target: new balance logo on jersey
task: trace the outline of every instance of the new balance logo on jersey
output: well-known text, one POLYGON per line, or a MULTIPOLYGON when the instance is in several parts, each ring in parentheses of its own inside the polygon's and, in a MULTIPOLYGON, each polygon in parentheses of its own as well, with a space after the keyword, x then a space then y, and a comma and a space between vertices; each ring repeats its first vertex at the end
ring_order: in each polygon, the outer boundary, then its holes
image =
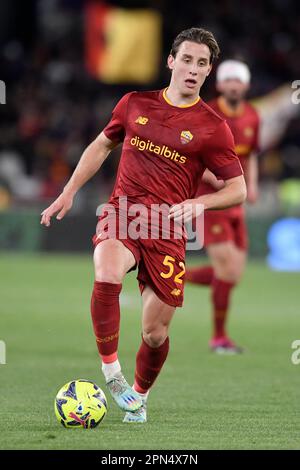
POLYGON ((140 116, 136 119, 135 123, 137 123, 141 125, 146 125, 149 119, 146 117, 140 116))

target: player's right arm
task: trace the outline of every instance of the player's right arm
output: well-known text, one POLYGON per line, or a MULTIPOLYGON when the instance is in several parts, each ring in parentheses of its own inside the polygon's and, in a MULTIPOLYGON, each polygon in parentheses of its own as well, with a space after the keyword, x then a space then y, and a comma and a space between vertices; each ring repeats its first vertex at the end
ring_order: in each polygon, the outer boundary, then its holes
POLYGON ((84 151, 73 174, 63 191, 55 201, 41 213, 41 224, 50 227, 51 217, 57 214, 56 218, 59 220, 63 218, 67 212, 71 209, 74 197, 78 191, 100 168, 111 151, 119 142, 114 142, 105 136, 104 132, 101 132, 97 137, 84 151))
POLYGON ((91 144, 85 149, 77 166, 72 176, 59 197, 47 208, 42 213, 41 223, 48 227, 53 215, 57 214, 56 218, 59 220, 63 218, 66 213, 71 209, 74 197, 77 192, 99 169, 113 148, 123 141, 126 133, 126 123, 127 107, 128 101, 132 93, 128 93, 122 97, 113 110, 112 117, 110 121, 105 128, 91 144))

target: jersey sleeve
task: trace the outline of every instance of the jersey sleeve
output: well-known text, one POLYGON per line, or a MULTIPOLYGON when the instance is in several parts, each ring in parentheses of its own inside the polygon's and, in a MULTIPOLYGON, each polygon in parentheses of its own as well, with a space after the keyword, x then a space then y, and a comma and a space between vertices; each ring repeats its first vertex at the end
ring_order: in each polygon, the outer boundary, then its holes
POLYGON ((217 178, 225 180, 242 175, 243 171, 239 159, 236 154, 234 148, 234 139, 231 131, 228 125, 225 121, 222 121, 217 128, 206 144, 203 150, 203 161, 205 165, 217 178))
POLYGON ((113 110, 111 119, 103 130, 106 137, 112 141, 117 142, 121 142, 124 140, 126 132, 127 108, 129 99, 132 93, 128 93, 122 97, 113 110))

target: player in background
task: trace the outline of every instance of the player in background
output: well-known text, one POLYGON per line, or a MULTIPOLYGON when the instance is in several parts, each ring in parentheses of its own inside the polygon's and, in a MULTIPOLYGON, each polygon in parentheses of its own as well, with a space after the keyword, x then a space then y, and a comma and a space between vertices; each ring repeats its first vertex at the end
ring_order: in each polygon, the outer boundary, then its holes
MULTIPOLYGON (((126 412, 124 422, 143 422, 147 420, 146 409, 148 393, 161 370, 169 352, 169 326, 176 308, 183 304, 184 268, 186 238, 174 239, 174 235, 185 211, 188 221, 194 217, 199 204, 206 210, 229 207, 245 200, 246 188, 241 166, 235 153, 232 134, 225 121, 206 105, 199 97, 200 88, 211 71, 213 62, 219 53, 219 47, 212 33, 199 28, 192 28, 181 32, 175 39, 168 60, 171 77, 169 86, 163 90, 127 93, 114 108, 111 120, 101 133, 85 150, 70 180, 65 187, 63 192, 42 214, 41 223, 48 227, 53 215, 60 221, 71 208, 75 194, 98 170, 113 148, 123 141, 123 146, 115 186, 109 201, 110 205, 121 218, 122 228, 133 221, 131 216, 123 211, 121 205, 122 197, 127 196, 129 205, 138 203, 149 209, 158 204, 165 204, 167 208, 166 216, 171 222, 172 229, 168 239, 121 237, 119 229, 107 238, 106 229, 115 214, 104 211, 100 217, 94 243, 95 280, 91 303, 91 312, 95 335, 107 387, 118 406, 126 412), (142 299, 142 333, 141 344, 136 357, 135 379, 133 389, 124 378, 118 356, 118 344, 120 324, 119 297, 124 276, 138 265, 138 278, 142 299), (199 182, 206 167, 224 181, 224 188, 216 193, 195 197, 199 182)), ((150 229, 144 224, 144 232, 150 229)))
MULTIPOLYGON (((232 291, 239 282, 244 271, 246 262, 248 242, 244 206, 240 205, 220 211, 207 211, 204 215, 204 244, 212 265, 187 269, 186 281, 200 285, 210 286, 211 290, 213 333, 209 344, 212 351, 219 353, 242 353, 242 348, 238 347, 228 336, 226 327, 232 291)), ((250 71, 245 63, 235 60, 226 60, 218 66, 216 76, 216 86, 220 96, 207 104, 226 120, 233 134, 235 142, 235 150, 243 167, 247 186, 248 202, 255 203, 258 197, 258 175, 257 162, 259 119, 256 110, 244 99, 250 85, 250 71)), ((201 181, 197 195, 210 194, 223 187, 223 181, 216 179, 212 173, 206 170, 201 181)))

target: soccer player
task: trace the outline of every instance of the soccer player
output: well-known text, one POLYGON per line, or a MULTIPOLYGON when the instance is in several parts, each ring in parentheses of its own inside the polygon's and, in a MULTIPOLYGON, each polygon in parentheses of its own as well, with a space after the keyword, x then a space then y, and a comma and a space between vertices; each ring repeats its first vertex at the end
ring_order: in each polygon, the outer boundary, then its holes
MULTIPOLYGON (((53 214, 59 221, 70 210, 75 194, 98 170, 113 148, 123 141, 122 153, 114 189, 109 201, 109 208, 104 210, 99 219, 97 232, 94 238, 94 254, 95 280, 91 303, 91 312, 95 335, 107 387, 118 406, 126 412, 124 422, 143 422, 147 421, 146 408, 148 393, 162 368, 169 351, 168 329, 176 308, 183 304, 184 267, 186 236, 176 239, 173 235, 179 227, 184 211, 188 221, 192 219, 201 203, 206 210, 228 207, 242 202, 246 196, 246 187, 241 166, 234 150, 233 136, 225 121, 206 105, 199 97, 200 88, 212 69, 212 63, 219 53, 219 47, 212 33, 199 28, 192 28, 182 32, 175 38, 168 60, 168 66, 171 72, 171 79, 168 88, 156 91, 128 93, 119 101, 113 111, 111 120, 100 134, 85 150, 70 180, 65 187, 63 192, 42 214, 41 223, 48 227, 53 214), (133 389, 124 378, 118 357, 118 345, 120 321, 119 297, 124 276, 137 266, 138 278, 142 299, 142 333, 141 344, 136 357, 135 379, 133 389), (168 207, 167 216, 173 228, 168 238, 162 236, 162 229, 159 225, 159 237, 146 236, 138 238, 121 236, 119 228, 124 229, 124 220, 128 231, 135 219, 129 213, 136 203, 148 210, 163 204, 168 207), (224 188, 218 192, 195 198, 196 189, 206 167, 224 181, 224 188), (106 230, 118 214, 116 230, 106 230), (123 200, 126 196, 129 207, 128 211, 123 210, 123 200)), ((149 227, 142 223, 144 234, 149 235, 149 227)))
MULTIPOLYGON (((204 213, 204 243, 212 265, 188 269, 186 275, 186 280, 196 284, 209 286, 211 290, 211 299, 213 307, 213 336, 209 343, 211 350, 217 353, 228 353, 233 354, 242 352, 242 348, 238 347, 228 336, 226 329, 231 294, 233 289, 239 282, 245 267, 248 244, 244 210, 242 205, 219 211, 208 211, 204 213)), ((256 202, 258 195, 258 185, 257 156, 259 121, 258 114, 252 106, 244 100, 249 87, 250 81, 250 73, 248 67, 245 63, 234 60, 228 60, 221 63, 217 69, 216 77, 217 81, 217 89, 220 93, 220 97, 208 103, 210 107, 226 120, 233 133, 235 144, 235 150, 239 158, 244 171, 247 187, 248 200, 251 204, 256 202)), ((213 174, 206 170, 201 181, 197 195, 211 194, 223 187, 224 182, 215 178, 213 174)))

